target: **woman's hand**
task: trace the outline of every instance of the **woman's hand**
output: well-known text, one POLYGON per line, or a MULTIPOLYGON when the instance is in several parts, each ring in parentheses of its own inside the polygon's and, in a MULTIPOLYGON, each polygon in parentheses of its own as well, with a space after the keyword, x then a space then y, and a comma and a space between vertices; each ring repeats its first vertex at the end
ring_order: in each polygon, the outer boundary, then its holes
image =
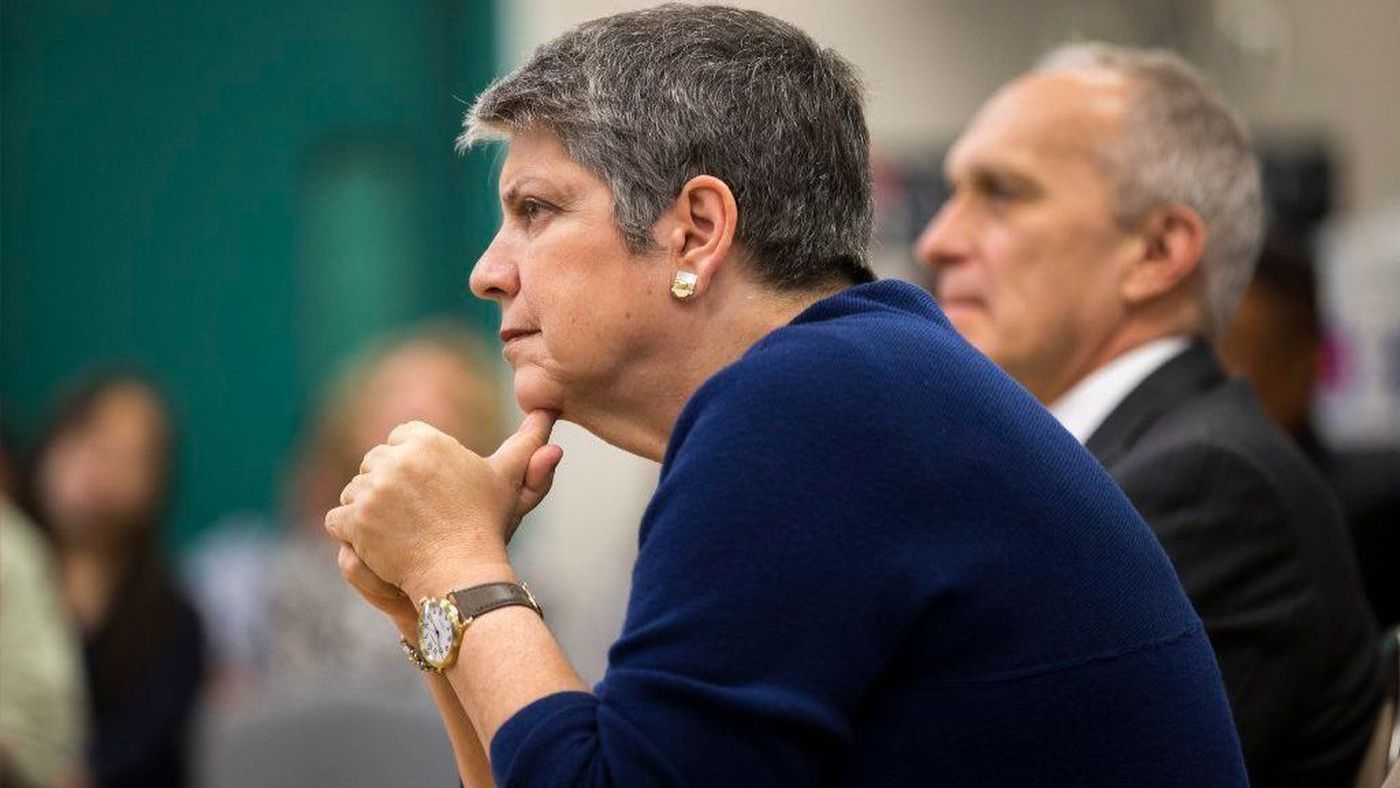
POLYGON ((418 612, 413 602, 403 591, 374 574, 363 562, 348 543, 341 542, 337 562, 344 578, 368 603, 393 620, 402 635, 414 643, 417 639, 416 627, 418 612))
POLYGON ((546 411, 530 412, 517 431, 492 456, 481 458, 444 433, 422 422, 409 422, 394 429, 386 442, 367 453, 360 472, 342 492, 341 505, 327 513, 326 529, 350 548, 351 557, 342 549, 341 567, 348 580, 381 610, 397 616, 401 609, 386 591, 357 570, 355 557, 377 581, 399 588, 413 599, 420 595, 438 595, 457 587, 458 580, 480 581, 509 579, 506 545, 522 517, 546 496, 563 450, 547 443, 555 416, 546 411))

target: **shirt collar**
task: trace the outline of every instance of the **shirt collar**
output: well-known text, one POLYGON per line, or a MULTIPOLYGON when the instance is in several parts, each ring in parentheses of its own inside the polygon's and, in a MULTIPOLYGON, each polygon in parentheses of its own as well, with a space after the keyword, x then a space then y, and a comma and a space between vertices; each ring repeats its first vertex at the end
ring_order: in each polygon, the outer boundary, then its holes
POLYGON ((1168 361, 1188 348, 1190 341, 1186 335, 1176 335, 1155 340, 1128 351, 1088 375, 1048 407, 1049 411, 1075 438, 1084 443, 1122 401, 1131 392, 1145 379, 1168 361))

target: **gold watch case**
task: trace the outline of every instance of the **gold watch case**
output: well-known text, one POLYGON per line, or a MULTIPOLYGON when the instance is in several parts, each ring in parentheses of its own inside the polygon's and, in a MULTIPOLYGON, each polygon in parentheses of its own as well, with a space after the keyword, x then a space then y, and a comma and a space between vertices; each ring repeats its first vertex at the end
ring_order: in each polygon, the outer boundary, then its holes
POLYGON ((418 650, 424 661, 434 669, 440 671, 447 669, 455 663, 467 623, 462 617, 456 605, 449 597, 435 598, 422 599, 419 606, 418 635, 418 650))

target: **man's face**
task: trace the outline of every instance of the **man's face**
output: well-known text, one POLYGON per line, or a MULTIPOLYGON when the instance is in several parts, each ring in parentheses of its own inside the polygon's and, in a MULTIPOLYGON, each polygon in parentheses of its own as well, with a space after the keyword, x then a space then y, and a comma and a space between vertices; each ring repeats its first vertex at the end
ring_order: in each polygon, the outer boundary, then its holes
POLYGON ((1124 315, 1119 293, 1120 272, 1139 241, 1121 229, 1114 216, 1115 196, 1100 151, 1118 135, 1127 99, 1127 86, 1116 78, 1064 73, 1024 76, 1000 90, 981 110, 947 155, 945 173, 954 194, 924 230, 914 249, 918 260, 936 274, 935 296, 958 332, 1045 402, 1052 402, 1100 362, 1095 357, 1124 315))

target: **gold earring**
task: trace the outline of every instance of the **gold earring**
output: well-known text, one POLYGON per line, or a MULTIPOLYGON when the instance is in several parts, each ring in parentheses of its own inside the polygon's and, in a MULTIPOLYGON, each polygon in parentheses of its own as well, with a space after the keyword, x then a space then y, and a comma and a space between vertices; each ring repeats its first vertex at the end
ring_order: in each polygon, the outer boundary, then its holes
POLYGON ((698 280, 698 276, 695 272, 681 271, 676 271, 671 288, 671 292, 676 299, 683 301, 693 297, 698 280))

